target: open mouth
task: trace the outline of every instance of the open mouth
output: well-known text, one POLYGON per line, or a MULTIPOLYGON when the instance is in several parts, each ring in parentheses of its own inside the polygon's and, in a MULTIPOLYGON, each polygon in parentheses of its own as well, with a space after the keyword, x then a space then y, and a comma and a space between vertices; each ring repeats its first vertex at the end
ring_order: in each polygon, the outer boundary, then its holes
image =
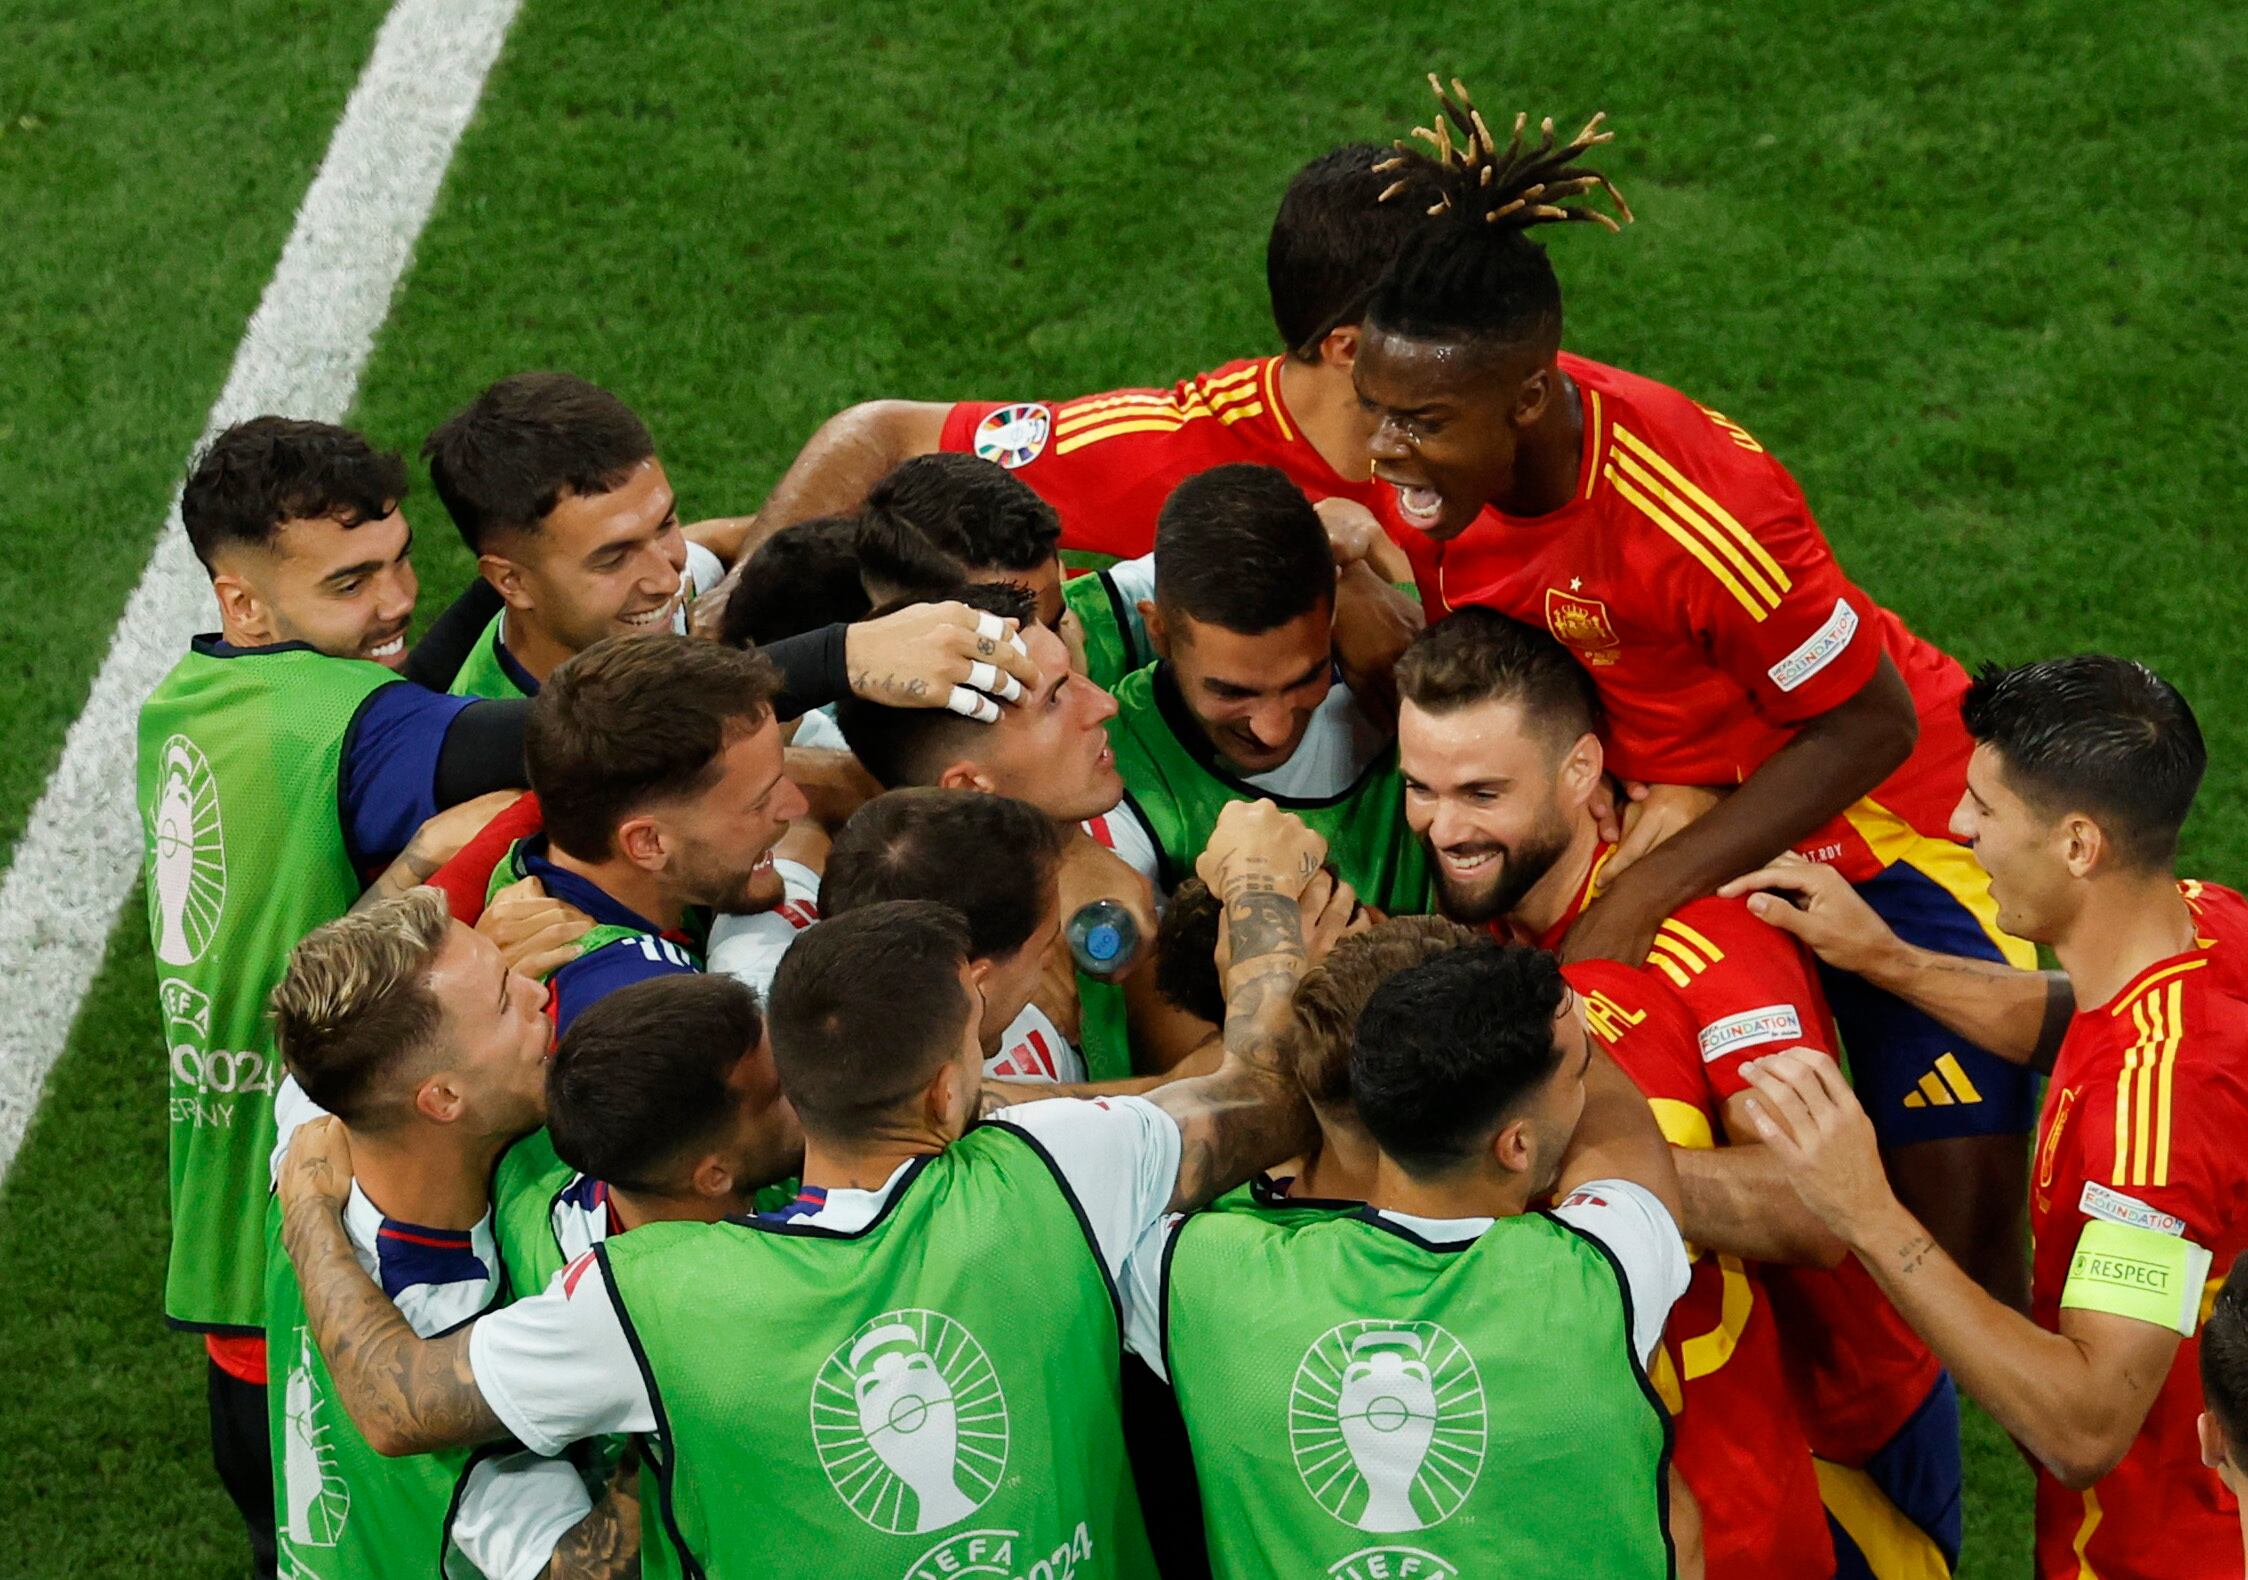
POLYGON ((406 649, 405 631, 402 627, 395 635, 365 649, 368 658, 378 662, 384 662, 402 655, 406 649))
POLYGON ((1439 856, 1441 864, 1448 873, 1458 878, 1469 879, 1481 876, 1492 868, 1499 860, 1500 853, 1494 850, 1440 851, 1439 856))
POLYGON ((648 610, 638 613, 623 613, 618 616, 619 623, 630 631, 639 632, 667 629, 679 601, 676 596, 648 610))
POLYGON ((773 870, 775 859, 773 851, 769 849, 757 858, 753 865, 753 874, 761 874, 773 870))
POLYGON ((1410 525, 1421 528, 1433 525, 1442 515, 1443 499, 1440 493, 1434 489, 1421 486, 1409 486, 1392 483, 1400 513, 1410 525))

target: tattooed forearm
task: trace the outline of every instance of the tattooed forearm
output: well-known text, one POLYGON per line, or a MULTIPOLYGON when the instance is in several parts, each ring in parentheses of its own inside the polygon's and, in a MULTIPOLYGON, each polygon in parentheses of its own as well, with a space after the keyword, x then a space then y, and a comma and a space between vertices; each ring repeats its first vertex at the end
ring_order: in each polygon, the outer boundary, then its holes
POLYGON ((359 911, 404 893, 428 881, 443 864, 441 860, 424 854, 410 845, 383 871, 350 908, 359 911))
POLYGON ((1316 1139, 1317 1129, 1306 1101, 1292 1079, 1230 1059, 1218 1072, 1158 1089, 1148 1099, 1171 1114, 1181 1131, 1181 1159, 1170 1210, 1186 1212, 1202 1205, 1263 1169, 1304 1151, 1316 1139))
POLYGON ((356 1261, 335 1204, 323 1201, 294 1204, 284 1216, 282 1241, 297 1273, 311 1333, 326 1360, 341 1403, 365 1439, 378 1453, 394 1456, 476 1444, 507 1435, 477 1388, 468 1359, 469 1327, 435 1340, 422 1340, 356 1261))
POLYGON ((613 1486, 599 1504, 557 1541, 542 1580, 622 1580, 639 1574, 640 1512, 638 1499, 613 1486))
POLYGON ((1935 1241, 1926 1233, 1918 1233, 1901 1245, 1896 1252, 1894 1265, 1899 1276, 1910 1276, 1926 1265, 1935 1247, 1935 1241))

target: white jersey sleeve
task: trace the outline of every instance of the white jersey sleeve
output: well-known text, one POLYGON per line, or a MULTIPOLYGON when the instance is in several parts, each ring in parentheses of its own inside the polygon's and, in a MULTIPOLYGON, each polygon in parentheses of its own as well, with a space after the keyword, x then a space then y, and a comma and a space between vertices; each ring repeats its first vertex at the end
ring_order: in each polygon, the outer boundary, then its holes
POLYGON ((1033 1083, 1081 1084, 1088 1078, 1080 1051, 1064 1036, 1054 1022, 1033 1002, 1022 1010, 1001 1035, 998 1051, 984 1061, 985 1077, 1033 1083))
POLYGON ((495 1414, 518 1440, 536 1453, 557 1456, 578 1440, 606 1433, 648 1432, 655 1429, 654 1407, 607 1287, 604 1271, 596 1255, 590 1251, 559 1272, 545 1290, 480 1319, 470 1332, 469 1359, 478 1389, 495 1414))
POLYGON ((799 862, 776 858, 773 867, 783 882, 783 900, 768 910, 740 915, 720 915, 711 922, 706 960, 708 969, 746 983, 763 998, 767 996, 780 961, 797 937, 820 918, 817 904, 821 875, 799 862))
POLYGON ((308 1097, 291 1073, 286 1075, 274 1098, 276 1140, 269 1157, 269 1185, 277 1190, 287 1152, 296 1130, 305 1123, 327 1116, 327 1111, 308 1097))
POLYGON ((1168 1213, 1146 1229, 1127 1257, 1123 1275, 1118 1282, 1125 1346, 1161 1378, 1168 1381, 1162 1342, 1162 1296, 1163 1268, 1169 1246, 1185 1221, 1184 1215, 1168 1213))
POLYGON ((796 731, 789 744, 801 748, 827 749, 848 752, 849 746, 835 719, 833 705, 829 704, 804 714, 796 722, 796 731))
POLYGON ((592 1510, 592 1501, 575 1466, 567 1460, 518 1452, 478 1460, 472 1465, 458 1499, 449 1532, 453 1544, 486 1580, 537 1580, 547 1568, 557 1542, 592 1510))
POLYGON ((1181 1150, 1180 1130, 1168 1113, 1142 1098, 1120 1097, 1088 1100, 1049 1099, 1008 1108, 993 1122, 1024 1132, 1041 1145, 1062 1174, 1092 1230, 1096 1248, 1112 1278, 1121 1284, 1126 1261, 1146 1231, 1165 1217, 1177 1182, 1181 1150))
POLYGON ((1159 906, 1164 899, 1157 846, 1149 829, 1127 799, 1106 813, 1084 822, 1081 826, 1087 834, 1121 859, 1154 887, 1159 906))
POLYGON ((690 541, 686 545, 687 560, 685 575, 695 595, 699 597, 712 591, 724 577, 726 570, 725 564, 714 551, 701 544, 690 541))
POLYGON ((1688 1287, 1690 1267, 1680 1230, 1661 1201, 1643 1187, 1627 1181, 1608 1179, 1587 1182, 1575 1188, 1554 1211, 1554 1216, 1601 1243, 1617 1260, 1631 1301, 1634 1347, 1643 1365, 1649 1363, 1663 1333, 1670 1310, 1688 1287))

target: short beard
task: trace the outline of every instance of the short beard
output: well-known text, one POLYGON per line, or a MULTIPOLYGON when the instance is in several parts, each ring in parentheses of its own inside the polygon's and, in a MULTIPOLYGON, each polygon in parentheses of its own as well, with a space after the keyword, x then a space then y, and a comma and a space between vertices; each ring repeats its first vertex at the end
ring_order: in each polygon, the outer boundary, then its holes
POLYGON ((1441 912, 1449 919, 1469 926, 1481 926, 1511 916, 1531 889, 1544 878, 1566 853, 1571 842, 1570 834, 1557 824, 1537 831, 1528 840, 1500 854, 1499 877, 1486 891, 1466 896, 1453 889, 1434 844, 1423 834, 1422 841, 1441 912))

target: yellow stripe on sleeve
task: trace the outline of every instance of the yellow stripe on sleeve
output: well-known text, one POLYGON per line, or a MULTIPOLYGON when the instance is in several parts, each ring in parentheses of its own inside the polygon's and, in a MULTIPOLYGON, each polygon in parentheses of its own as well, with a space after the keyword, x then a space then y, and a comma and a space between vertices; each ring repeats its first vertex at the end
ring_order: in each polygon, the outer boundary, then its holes
POLYGON ((2167 984, 2166 1013, 2168 1033, 2163 1044, 2155 1077, 2155 1127, 2152 1148, 2152 1178, 2146 1182, 2159 1187, 2168 1185, 2174 1067, 2183 1037, 2182 983, 2174 979, 2167 984))
POLYGON ((1690 480, 1650 445, 1617 423, 1614 430, 1617 443, 1628 447, 1656 471, 1721 530, 1733 537, 1748 554, 1759 563, 1772 582, 1784 593, 1792 587, 1791 579, 1758 540, 1708 494, 1690 480))
POLYGON ((1279 392, 1279 375, 1280 357, 1274 356, 1259 366, 1260 384, 1264 391, 1267 406, 1284 442, 1293 443, 1297 435, 1287 417, 1285 404, 1279 392))
POLYGON ((1776 586, 1738 546, 1738 541, 1718 529, 1636 458, 1636 454, 1618 451, 1612 464, 1631 477, 1646 494, 1660 502, 1678 523, 1701 538, 1730 563, 1742 580, 1764 601, 1777 609, 1785 583, 1776 586))
POLYGON ((1668 933, 1690 945, 1706 957, 1708 962, 1713 964, 1725 957, 1723 951, 1705 936, 1673 916, 1660 924, 1659 931, 1668 933))
POLYGON ((1736 599, 1755 621, 1762 622, 1773 612, 1746 588, 1702 540, 1672 520, 1664 511, 1628 480, 1611 463, 1604 474, 1616 491, 1704 566, 1736 599))
POLYGON ((1128 434, 1146 432, 1172 432, 1185 425, 1183 418, 1149 418, 1122 420, 1100 428, 1088 429, 1056 443, 1055 450, 1056 455, 1067 454, 1089 445, 1128 434))

